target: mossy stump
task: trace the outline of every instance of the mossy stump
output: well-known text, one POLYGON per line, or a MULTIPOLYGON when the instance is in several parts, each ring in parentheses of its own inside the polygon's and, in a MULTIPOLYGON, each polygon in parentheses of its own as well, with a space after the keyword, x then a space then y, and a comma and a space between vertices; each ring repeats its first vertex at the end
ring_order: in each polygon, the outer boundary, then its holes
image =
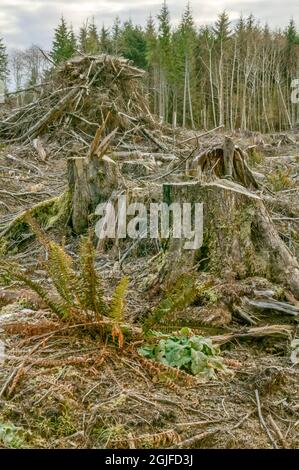
POLYGON ((160 273, 160 280, 169 281, 183 272, 190 270, 208 271, 221 277, 228 272, 240 279, 252 276, 260 276, 283 285, 299 299, 299 264, 280 237, 263 202, 258 195, 238 184, 225 179, 203 184, 198 182, 176 183, 163 184, 164 201, 168 204, 188 202, 192 204, 197 203, 203 203, 203 243, 200 249, 194 250, 184 250, 186 239, 176 239, 170 236, 163 267, 160 273))

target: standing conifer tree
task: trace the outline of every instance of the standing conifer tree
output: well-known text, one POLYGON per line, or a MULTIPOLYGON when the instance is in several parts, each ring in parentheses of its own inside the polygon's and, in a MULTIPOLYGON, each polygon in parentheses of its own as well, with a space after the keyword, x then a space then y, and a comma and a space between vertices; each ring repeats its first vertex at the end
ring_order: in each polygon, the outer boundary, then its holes
POLYGON ((78 41, 79 45, 79 50, 83 53, 87 53, 87 35, 88 37, 87 23, 84 23, 81 27, 79 33, 78 41))
POLYGON ((154 114, 157 114, 158 106, 158 99, 159 79, 158 75, 159 65, 158 48, 158 44, 156 30, 154 20, 151 13, 147 21, 145 36, 146 44, 146 57, 148 76, 148 87, 150 92, 150 96, 152 107, 154 114))
POLYGON ((7 76, 8 58, 5 45, 4 44, 3 40, 0 36, 0 80, 5 81, 5 80, 7 76))
POLYGON ((160 76, 160 90, 159 111, 160 119, 163 121, 167 120, 169 116, 170 82, 171 71, 172 67, 171 35, 170 14, 166 1, 164 0, 160 13, 158 15, 158 38, 159 56, 160 62, 159 66, 160 76))
POLYGON ((119 55, 122 53, 121 34, 121 25, 120 18, 117 16, 114 21, 112 28, 112 53, 115 55, 119 55))
POLYGON ((108 28, 105 28, 105 25, 103 24, 101 29, 100 36, 100 48, 103 53, 107 54, 111 53, 111 47, 112 49, 110 36, 108 28))
POLYGON ((100 51, 100 42, 98 33, 97 28, 95 24, 94 17, 91 23, 88 28, 88 31, 86 45, 87 52, 90 54, 98 54, 100 51))
POLYGON ((131 21, 129 21, 124 24, 122 34, 123 56, 128 59, 133 61, 133 62, 137 67, 145 69, 147 64, 146 57, 146 43, 145 34, 141 27, 133 25, 131 21))
POLYGON ((66 22, 63 16, 62 16, 59 24, 54 33, 54 37, 51 54, 53 61, 57 64, 66 60, 71 57, 74 53, 76 48, 75 39, 74 35, 68 27, 66 22))

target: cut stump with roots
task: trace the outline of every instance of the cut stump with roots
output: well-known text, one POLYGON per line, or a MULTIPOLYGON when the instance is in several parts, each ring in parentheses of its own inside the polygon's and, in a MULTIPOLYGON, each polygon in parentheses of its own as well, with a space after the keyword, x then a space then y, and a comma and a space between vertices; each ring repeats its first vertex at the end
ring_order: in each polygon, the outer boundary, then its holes
MULTIPOLYGON (((194 203, 203 203, 203 243, 200 249, 194 250, 184 249, 187 238, 175 238, 171 236, 168 245, 163 266, 158 277, 165 282, 170 282, 181 273, 190 270, 208 271, 221 276, 231 272, 237 280, 252 276, 261 276, 286 287, 293 293, 295 297, 299 299, 299 264, 279 235, 263 202, 260 197, 242 186, 229 180, 218 180, 209 183, 190 182, 186 183, 169 183, 163 185, 164 202, 171 204, 175 202, 182 204, 186 202, 194 203)), ((198 226, 192 229, 201 230, 198 226)))

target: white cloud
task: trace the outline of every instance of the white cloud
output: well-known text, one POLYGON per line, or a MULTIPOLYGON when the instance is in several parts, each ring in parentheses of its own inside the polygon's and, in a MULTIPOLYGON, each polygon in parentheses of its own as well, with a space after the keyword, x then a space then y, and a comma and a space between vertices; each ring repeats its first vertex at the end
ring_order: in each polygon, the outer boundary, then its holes
MULTIPOLYGON (((159 11, 162 0, 49 0, 1 0, 0 21, 0 36, 3 36, 9 47, 26 47, 33 43, 37 43, 46 48, 50 46, 54 28, 57 24, 60 16, 64 14, 67 19, 77 29, 86 18, 94 16, 96 22, 100 27, 104 22, 108 27, 112 24, 114 17, 118 14, 123 22, 131 17, 134 22, 144 24, 149 13, 156 15, 159 11)), ((236 19, 240 13, 247 15, 252 12, 263 23, 267 22, 273 27, 284 27, 288 21, 293 16, 299 27, 299 0, 285 0, 283 4, 280 0, 190 0, 197 25, 214 21, 220 12, 226 9, 232 20, 236 19)), ((186 4, 186 0, 167 0, 174 25, 178 22, 186 4)))

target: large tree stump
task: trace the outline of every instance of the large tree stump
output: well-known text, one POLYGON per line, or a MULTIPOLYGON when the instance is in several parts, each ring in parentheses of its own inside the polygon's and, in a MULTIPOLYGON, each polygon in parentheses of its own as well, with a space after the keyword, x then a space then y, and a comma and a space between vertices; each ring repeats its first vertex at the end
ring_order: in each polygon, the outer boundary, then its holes
POLYGON ((238 184, 228 180, 219 180, 209 183, 203 184, 195 182, 189 183, 172 183, 163 185, 164 201, 170 204, 174 202, 203 202, 203 246, 197 250, 184 250, 184 244, 187 240, 170 238, 161 275, 164 280, 171 280, 182 272, 187 271, 197 265, 199 270, 209 271, 221 277, 225 273, 229 272, 238 279, 254 276, 260 276, 283 285, 292 291, 295 296, 299 299, 299 263, 279 236, 264 204, 260 197, 238 184))
POLYGON ((251 189, 258 189, 259 185, 253 173, 247 164, 247 156, 241 148, 235 145, 233 141, 230 137, 226 136, 222 145, 215 145, 195 157, 191 162, 187 162, 187 174, 197 177, 201 180, 206 181, 214 180, 216 178, 227 178, 237 182, 251 189))
POLYGON ((108 200, 113 191, 118 186, 119 181, 116 164, 101 158, 72 157, 68 159, 68 184, 71 196, 71 215, 70 219, 72 228, 75 233, 80 234, 84 232, 88 226, 89 216, 94 212, 96 207, 100 202, 108 200))

